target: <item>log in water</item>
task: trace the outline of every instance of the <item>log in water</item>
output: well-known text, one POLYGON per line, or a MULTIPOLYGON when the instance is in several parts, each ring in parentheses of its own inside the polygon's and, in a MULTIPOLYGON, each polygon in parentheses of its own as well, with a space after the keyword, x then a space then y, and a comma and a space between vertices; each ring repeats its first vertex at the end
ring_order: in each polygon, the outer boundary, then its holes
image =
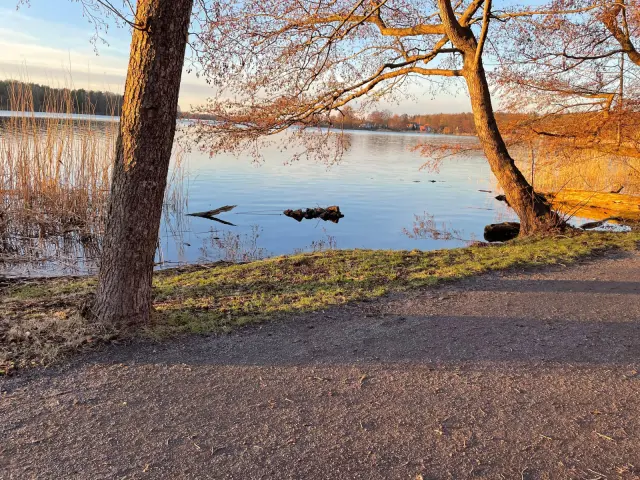
POLYGON ((216 215, 233 210, 238 205, 228 205, 209 211, 190 213, 186 215, 190 216, 204 218, 221 223, 226 225, 235 226, 234 224, 227 221, 222 220, 216 217, 216 215))
POLYGON ((617 193, 609 193, 567 189, 557 192, 544 194, 552 204, 553 208, 568 215, 587 218, 595 220, 600 220, 610 217, 617 217, 622 221, 635 223, 640 221, 640 196, 636 196, 617 193))
POLYGON ((300 209, 294 210, 288 209, 283 212, 283 214, 300 222, 304 219, 320 219, 325 221, 329 221, 334 223, 338 223, 340 219, 344 217, 340 210, 339 206, 330 206, 326 208, 315 207, 317 208, 308 208, 305 210, 300 209))

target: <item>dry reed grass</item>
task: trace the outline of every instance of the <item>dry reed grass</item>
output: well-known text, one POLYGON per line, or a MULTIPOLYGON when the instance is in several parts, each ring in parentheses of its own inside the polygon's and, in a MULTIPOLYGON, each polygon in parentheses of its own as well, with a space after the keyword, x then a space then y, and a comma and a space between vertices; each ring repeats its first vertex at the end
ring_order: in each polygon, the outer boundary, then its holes
POLYGON ((633 195, 640 195, 640 158, 629 157, 600 152, 596 150, 572 149, 565 146, 559 148, 552 144, 540 144, 532 155, 530 149, 516 149, 514 153, 519 167, 538 191, 556 192, 566 189, 584 190, 598 192, 609 192, 624 187, 622 193, 633 195))
MULTIPOLYGON (((13 114, 0 118, 0 262, 15 264, 55 263, 61 273, 86 272, 97 264, 103 230, 103 215, 107 207, 113 158, 115 153, 119 124, 116 116, 112 119, 99 118, 93 115, 94 107, 85 101, 86 111, 74 112, 74 104, 78 104, 70 88, 61 93, 50 91, 44 102, 46 112, 35 112, 32 89, 24 82, 16 82, 10 89, 9 107, 13 114)), ((187 206, 187 165, 184 152, 177 146, 174 156, 165 199, 165 217, 170 228, 180 230, 181 214, 187 206)), ((115 103, 109 107, 113 114, 118 107, 115 103)), ((159 253, 162 262, 162 249, 159 253)))
POLYGON ((31 88, 17 82, 10 89, 10 108, 15 113, 0 119, 0 230, 0 258, 28 261, 48 255, 64 245, 46 244, 52 237, 76 237, 80 245, 94 245, 101 234, 101 216, 108 197, 111 164, 118 132, 118 123, 114 121, 97 121, 88 110, 82 118, 73 115, 74 99, 70 90, 58 95, 50 95, 45 100, 45 112, 65 112, 61 114, 44 116, 34 110, 34 101, 31 88))

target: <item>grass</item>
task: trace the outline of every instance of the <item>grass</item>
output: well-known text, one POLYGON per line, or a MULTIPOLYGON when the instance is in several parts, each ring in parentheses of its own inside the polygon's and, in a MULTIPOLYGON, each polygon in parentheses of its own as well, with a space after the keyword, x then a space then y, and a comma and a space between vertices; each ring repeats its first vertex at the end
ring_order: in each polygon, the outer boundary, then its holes
POLYGON ((25 366, 50 364, 66 354, 118 336, 140 336, 158 339, 189 333, 227 332, 240 326, 356 301, 375 298, 390 293, 425 287, 490 271, 571 262, 607 249, 635 250, 640 239, 640 233, 635 232, 627 234, 589 233, 572 236, 519 240, 502 245, 482 246, 428 252, 402 251, 338 250, 273 258, 244 264, 222 264, 159 272, 154 279, 154 315, 151 324, 133 332, 118 332, 106 326, 87 322, 79 315, 79 308, 96 287, 94 278, 31 281, 5 287, 0 304, 0 373, 25 366))
POLYGON ((606 193, 578 190, 565 189, 552 193, 547 193, 546 196, 552 203, 553 208, 566 216, 571 216, 584 217, 595 220, 599 220, 612 217, 616 217, 623 223, 636 224, 640 222, 640 196, 636 196, 619 193, 606 193))

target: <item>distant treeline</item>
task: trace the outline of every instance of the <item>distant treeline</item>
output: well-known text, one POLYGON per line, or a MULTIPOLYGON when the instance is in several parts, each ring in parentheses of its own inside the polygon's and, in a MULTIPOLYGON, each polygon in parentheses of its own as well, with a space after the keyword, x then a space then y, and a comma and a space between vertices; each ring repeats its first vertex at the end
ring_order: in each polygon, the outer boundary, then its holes
MULTIPOLYGON (((340 110, 340 114, 332 113, 331 118, 331 125, 335 128, 372 130, 417 131, 428 133, 459 135, 475 135, 476 132, 472 113, 460 113, 450 114, 446 113, 413 115, 403 114, 393 114, 388 111, 375 111, 365 115, 360 115, 348 106, 340 110)), ((496 117, 499 125, 507 126, 515 121, 523 119, 523 115, 497 112, 496 117)))
MULTIPOLYGON (((327 118, 320 122, 322 126, 336 128, 363 130, 420 131, 430 133, 462 135, 476 135, 472 113, 411 115, 405 114, 393 114, 387 111, 375 111, 365 115, 358 115, 350 106, 341 109, 341 113, 332 113, 330 122, 327 118)), ((204 113, 185 112, 179 112, 179 118, 199 120, 216 120, 216 116, 204 113)), ((512 115, 497 113, 498 121, 512 115)))
POLYGON ((349 107, 341 109, 341 114, 333 114, 331 118, 334 127, 349 129, 384 130, 401 131, 420 131, 430 133, 466 135, 475 135, 475 128, 472 113, 444 114, 425 114, 421 115, 393 114, 388 111, 375 111, 365 115, 359 115, 349 107))
POLYGON ((84 114, 119 116, 122 110, 123 96, 112 92, 92 91, 81 89, 54 88, 37 84, 9 80, 0 81, 0 110, 27 110, 37 112, 84 114))
POLYGON ((182 119, 203 120, 209 120, 213 121, 217 120, 216 116, 210 114, 190 112, 184 112, 178 111, 178 118, 182 119))

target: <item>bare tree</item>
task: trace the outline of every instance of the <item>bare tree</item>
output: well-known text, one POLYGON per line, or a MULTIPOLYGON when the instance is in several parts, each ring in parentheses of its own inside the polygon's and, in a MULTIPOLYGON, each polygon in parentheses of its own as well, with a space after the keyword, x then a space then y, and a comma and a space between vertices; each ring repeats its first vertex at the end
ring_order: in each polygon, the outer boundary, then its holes
POLYGON ((433 79, 462 78, 466 84, 471 101, 477 133, 491 168, 505 192, 510 204, 522 221, 522 234, 530 234, 556 227, 559 221, 544 198, 536 194, 514 163, 497 126, 483 61, 483 52, 491 34, 490 22, 499 16, 493 12, 491 0, 450 1, 394 0, 365 1, 361 0, 238 0, 218 5, 209 11, 207 27, 201 34, 201 59, 210 80, 219 87, 219 95, 201 110, 217 115, 219 123, 199 126, 200 138, 206 138, 213 151, 255 144, 264 136, 282 132, 293 126, 299 131, 317 125, 327 114, 353 102, 368 102, 383 96, 403 95, 405 86, 417 77, 428 77, 433 79), (237 102, 228 101, 233 96, 237 102))
POLYGON ((518 8, 503 13, 501 25, 495 40, 498 45, 500 68, 494 73, 507 109, 517 111, 535 111, 536 115, 523 118, 510 127, 509 135, 515 141, 542 139, 547 143, 568 151, 589 150, 621 156, 640 157, 640 138, 637 132, 637 125, 640 118, 640 55, 636 47, 640 42, 640 2, 625 0, 555 0, 535 11, 518 8))
MULTIPOLYGON (((96 27, 92 41, 102 40, 101 34, 108 28, 110 19, 129 27, 132 32, 130 55, 112 177, 111 189, 104 236, 96 297, 90 313, 105 323, 128 324, 147 322, 152 302, 152 287, 153 261, 157 245, 162 207, 176 125, 179 90, 188 39, 194 0, 137 0, 135 11, 132 0, 73 0, 81 4, 85 18, 96 27)), ((29 4, 29 0, 18 0, 17 5, 29 4)))
POLYGON ((130 23, 133 32, 117 149, 116 153, 97 290, 93 312, 103 322, 121 324, 140 323, 148 320, 151 309, 153 261, 157 244, 163 200, 176 125, 178 97, 188 35, 188 29, 194 0, 138 0, 134 19, 130 23))

